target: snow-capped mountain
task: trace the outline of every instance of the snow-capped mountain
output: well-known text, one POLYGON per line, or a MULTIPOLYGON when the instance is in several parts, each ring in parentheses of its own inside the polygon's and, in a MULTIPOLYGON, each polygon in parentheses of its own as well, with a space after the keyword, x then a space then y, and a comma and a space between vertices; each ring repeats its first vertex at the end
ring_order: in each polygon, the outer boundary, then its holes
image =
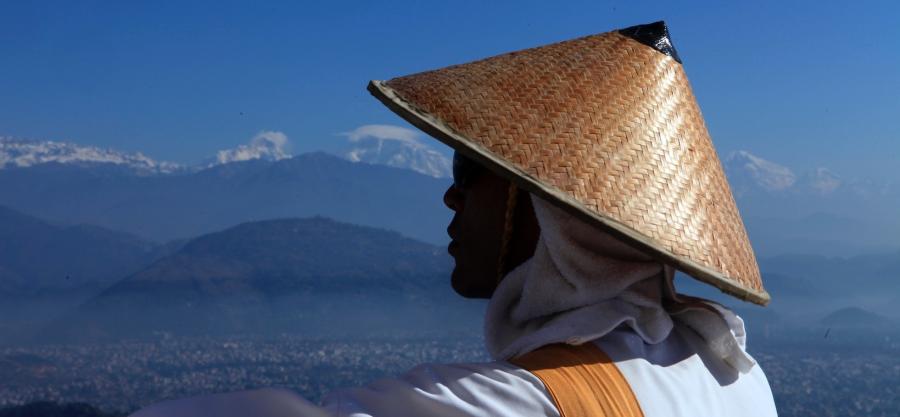
POLYGON ((185 169, 182 165, 174 163, 154 160, 140 153, 130 153, 90 146, 83 146, 65 142, 24 140, 8 137, 0 137, 0 169, 16 167, 24 168, 47 163, 75 164, 80 165, 105 164, 113 164, 126 167, 143 174, 170 173, 185 169))
POLYGON ((418 133, 411 130, 397 126, 383 125, 366 125, 344 134, 348 139, 348 144, 341 156, 353 162, 363 162, 373 164, 378 164, 413 170, 437 178, 449 178, 452 174, 452 163, 451 159, 418 139, 418 133))
POLYGON ((451 177, 452 162, 449 158, 438 152, 423 145, 417 146, 402 142, 394 141, 387 141, 374 138, 367 138, 356 143, 354 147, 343 154, 346 159, 355 162, 364 162, 374 164, 380 164, 400 168, 410 169, 426 175, 438 178, 451 177))
POLYGON ((205 164, 207 167, 211 166, 243 161, 260 159, 271 161, 276 161, 289 158, 292 156, 290 152, 290 143, 287 137, 284 133, 276 131, 262 131, 252 138, 249 144, 245 145, 240 145, 236 148, 223 150, 218 151, 215 157, 205 164))
POLYGON ((841 178, 826 168, 819 167, 803 175, 800 182, 804 187, 822 194, 827 194, 835 191, 835 190, 843 185, 841 178))
POLYGON ((781 194, 792 193, 808 195, 808 194, 824 196, 834 194, 838 192, 848 192, 858 194, 878 194, 889 190, 883 185, 878 185, 871 181, 851 180, 844 179, 827 168, 821 167, 799 174, 790 168, 759 157, 745 150, 730 153, 723 163, 729 182, 736 197, 742 197, 749 193, 762 192, 766 194, 781 194))
MULTIPOLYGON (((91 146, 85 146, 67 142, 28 140, 0 136, 0 169, 17 167, 24 168, 50 163, 84 166, 114 165, 126 168, 140 175, 164 174, 194 172, 221 165, 252 160, 261 160, 275 162, 292 158, 290 141, 282 131, 261 131, 248 142, 229 149, 224 149, 194 165, 187 165, 155 160, 139 152, 131 153, 91 146)), ((401 127, 381 125, 367 125, 347 134, 349 140, 346 149, 339 155, 348 160, 408 169, 437 178, 451 177, 451 159, 416 139, 417 133, 401 127)))
POLYGON ((742 150, 730 153, 724 162, 726 174, 735 194, 742 195, 754 188, 770 191, 779 191, 789 189, 797 183, 797 175, 789 168, 761 158, 746 151, 742 150))
POLYGON ((164 174, 201 170, 212 166, 257 159, 276 161, 292 157, 289 150, 290 144, 285 133, 274 131, 262 131, 252 138, 248 144, 240 145, 234 148, 221 150, 198 165, 188 166, 170 162, 154 160, 140 152, 131 153, 91 146, 85 146, 67 142, 27 140, 9 137, 0 137, 0 169, 16 167, 25 168, 48 163, 55 163, 85 166, 89 165, 112 164, 128 168, 141 175, 164 174))
POLYGON ((756 246, 764 254, 794 252, 820 253, 835 256, 896 247, 900 222, 896 215, 900 202, 900 187, 882 180, 842 177, 826 168, 816 168, 799 174, 791 168, 764 159, 745 151, 736 151, 724 158, 723 165, 740 211, 756 246))

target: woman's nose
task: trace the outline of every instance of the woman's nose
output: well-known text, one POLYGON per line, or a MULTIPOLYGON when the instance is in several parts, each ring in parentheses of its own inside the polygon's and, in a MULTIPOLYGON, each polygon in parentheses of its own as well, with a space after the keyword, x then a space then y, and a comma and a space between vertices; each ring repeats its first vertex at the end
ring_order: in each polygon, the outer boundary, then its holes
POLYGON ((445 192, 443 196, 443 201, 447 207, 454 211, 458 211, 461 205, 462 197, 462 193, 458 188, 451 184, 445 192))

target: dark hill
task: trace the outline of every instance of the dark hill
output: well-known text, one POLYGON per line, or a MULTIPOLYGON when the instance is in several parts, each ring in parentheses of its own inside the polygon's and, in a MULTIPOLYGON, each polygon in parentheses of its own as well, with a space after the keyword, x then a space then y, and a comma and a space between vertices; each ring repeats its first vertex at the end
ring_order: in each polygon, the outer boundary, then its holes
POLYGON ((99 227, 86 225, 64 226, 54 225, 0 205, 0 291, 17 294, 56 291, 88 286, 102 287, 117 281, 126 275, 134 272, 147 265, 160 254, 161 246, 132 235, 99 227))
MULTIPOLYGON (((202 236, 188 242, 176 253, 159 261, 110 288, 105 296, 135 290, 151 290, 169 291, 175 288, 189 288, 200 293, 209 286, 227 282, 235 288, 230 292, 255 292, 275 296, 288 292, 354 289, 396 290, 433 288, 447 283, 442 275, 449 273, 450 260, 443 249, 405 237, 395 232, 343 223, 322 217, 304 219, 282 219, 245 223, 223 231, 202 236)), ((227 291, 223 288, 208 288, 219 294, 227 291)))
POLYGON ((170 245, 159 245, 129 234, 89 225, 66 226, 53 224, 8 208, 0 206, 0 343, 21 342, 33 329, 90 298, 122 278, 143 268, 171 250, 170 245))
POLYGON ((763 270, 789 276, 796 280, 804 282, 814 291, 836 295, 851 293, 895 294, 900 291, 900 252, 890 252, 844 257, 830 257, 815 255, 784 255, 761 259, 760 264, 763 270))
POLYGON ((842 328, 866 328, 897 327, 897 323, 885 317, 857 307, 848 307, 836 311, 822 318, 820 324, 824 326, 842 328))
POLYGON ((223 231, 202 236, 188 242, 177 252, 132 275, 83 305, 70 316, 52 326, 43 335, 50 338, 85 339, 151 336, 158 332, 204 334, 260 333, 266 334, 299 333, 320 336, 366 336, 431 332, 478 331, 482 304, 466 302, 452 293, 449 284, 451 260, 444 249, 407 238, 395 232, 343 223, 320 217, 305 219, 284 219, 245 223, 223 231))

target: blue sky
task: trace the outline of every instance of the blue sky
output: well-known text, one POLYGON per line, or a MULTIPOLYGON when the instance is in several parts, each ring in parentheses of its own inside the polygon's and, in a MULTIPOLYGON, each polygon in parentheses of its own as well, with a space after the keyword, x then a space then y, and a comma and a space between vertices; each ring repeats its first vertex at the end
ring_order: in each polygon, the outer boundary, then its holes
POLYGON ((0 136, 59 140, 144 153, 158 159, 190 163, 244 143, 262 130, 284 131, 296 152, 336 148, 347 138, 339 134, 367 124, 406 125, 366 93, 368 79, 383 79, 594 33, 662 19, 667 21, 720 154, 740 149, 801 170, 823 165, 844 176, 900 178, 900 9, 890 2, 698 2, 682 3, 505 1, 501 2, 293 2, 159 1, 149 2, 42 1, 0 2, 0 136))

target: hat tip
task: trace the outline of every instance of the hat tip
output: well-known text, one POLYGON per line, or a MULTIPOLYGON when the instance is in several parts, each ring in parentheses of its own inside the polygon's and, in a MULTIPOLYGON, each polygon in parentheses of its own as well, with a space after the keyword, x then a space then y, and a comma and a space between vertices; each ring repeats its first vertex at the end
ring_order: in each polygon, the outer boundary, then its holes
POLYGON ((661 20, 656 22, 633 26, 618 30, 620 34, 627 36, 662 53, 671 57, 680 64, 682 62, 674 46, 671 41, 667 26, 665 22, 661 20))

